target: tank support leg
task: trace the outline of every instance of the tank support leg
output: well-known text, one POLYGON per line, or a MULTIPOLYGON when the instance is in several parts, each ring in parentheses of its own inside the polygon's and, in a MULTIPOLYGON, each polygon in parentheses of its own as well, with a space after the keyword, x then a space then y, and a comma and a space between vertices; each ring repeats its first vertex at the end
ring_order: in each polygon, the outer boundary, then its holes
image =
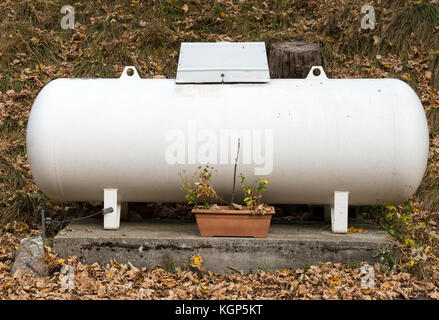
POLYGON ((333 204, 331 206, 331 217, 332 233, 347 233, 348 221, 348 198, 349 192, 335 191, 334 194, 333 204))
POLYGON ((113 212, 104 215, 104 230, 118 230, 120 223, 121 202, 119 202, 117 198, 118 189, 104 189, 104 208, 113 207, 113 212))

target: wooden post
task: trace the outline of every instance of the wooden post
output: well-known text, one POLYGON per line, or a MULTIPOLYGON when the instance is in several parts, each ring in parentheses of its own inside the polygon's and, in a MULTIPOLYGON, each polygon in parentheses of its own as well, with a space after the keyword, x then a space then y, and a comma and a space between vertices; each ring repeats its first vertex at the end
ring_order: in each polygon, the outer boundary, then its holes
POLYGON ((303 42, 279 42, 277 43, 273 43, 270 47, 269 58, 270 78, 306 78, 312 66, 322 66, 322 61, 319 44, 303 42))

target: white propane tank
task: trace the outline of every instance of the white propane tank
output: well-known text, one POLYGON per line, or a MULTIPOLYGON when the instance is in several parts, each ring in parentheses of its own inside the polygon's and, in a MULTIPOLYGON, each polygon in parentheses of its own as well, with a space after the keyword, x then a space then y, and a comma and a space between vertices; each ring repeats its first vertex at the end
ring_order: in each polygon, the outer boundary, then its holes
MULTIPOLYGON (((327 79, 321 67, 313 67, 307 79, 274 79, 265 83, 178 84, 172 79, 140 79, 136 73, 131 77, 124 76, 119 79, 59 79, 52 81, 43 88, 33 104, 27 128, 27 151, 33 178, 41 190, 50 198, 68 201, 103 201, 105 189, 108 203, 135 202, 184 202, 180 173, 183 168, 190 174, 199 166, 207 163, 218 170, 213 180, 216 190, 227 198, 231 194, 237 137, 241 136, 240 163, 237 170, 251 180, 258 174, 269 182, 263 199, 269 203, 285 204, 320 204, 340 207, 347 217, 347 195, 351 205, 367 205, 401 203, 414 193, 422 180, 427 163, 429 144, 428 126, 422 105, 415 92, 405 82, 394 79, 327 79), (313 75, 314 68, 322 71, 318 77, 313 75)), ((105 228, 118 229, 120 213, 116 209, 114 224, 109 223, 105 228)), ((346 232, 346 222, 337 232, 346 232)))

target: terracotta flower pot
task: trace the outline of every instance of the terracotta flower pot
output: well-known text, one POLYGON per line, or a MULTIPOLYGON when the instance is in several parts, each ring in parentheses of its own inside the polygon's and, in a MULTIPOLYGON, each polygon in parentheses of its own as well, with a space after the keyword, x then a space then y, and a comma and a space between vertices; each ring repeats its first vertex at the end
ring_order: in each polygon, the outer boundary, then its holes
POLYGON ((226 206, 223 206, 218 209, 193 209, 192 211, 195 215, 200 235, 204 237, 220 236, 241 237, 246 237, 265 238, 270 225, 272 215, 274 214, 274 207, 271 207, 271 210, 263 215, 261 214, 252 214, 252 210, 245 209, 245 207, 241 210, 233 210, 226 206))

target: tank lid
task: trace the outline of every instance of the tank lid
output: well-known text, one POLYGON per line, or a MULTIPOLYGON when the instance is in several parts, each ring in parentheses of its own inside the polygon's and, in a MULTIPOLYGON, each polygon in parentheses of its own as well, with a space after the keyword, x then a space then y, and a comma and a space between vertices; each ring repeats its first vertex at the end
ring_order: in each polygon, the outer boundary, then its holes
POLYGON ((203 42, 187 43, 183 42, 181 45, 176 79, 176 83, 252 83, 269 82, 270 80, 267 56, 264 42, 223 42, 209 43, 203 42))

